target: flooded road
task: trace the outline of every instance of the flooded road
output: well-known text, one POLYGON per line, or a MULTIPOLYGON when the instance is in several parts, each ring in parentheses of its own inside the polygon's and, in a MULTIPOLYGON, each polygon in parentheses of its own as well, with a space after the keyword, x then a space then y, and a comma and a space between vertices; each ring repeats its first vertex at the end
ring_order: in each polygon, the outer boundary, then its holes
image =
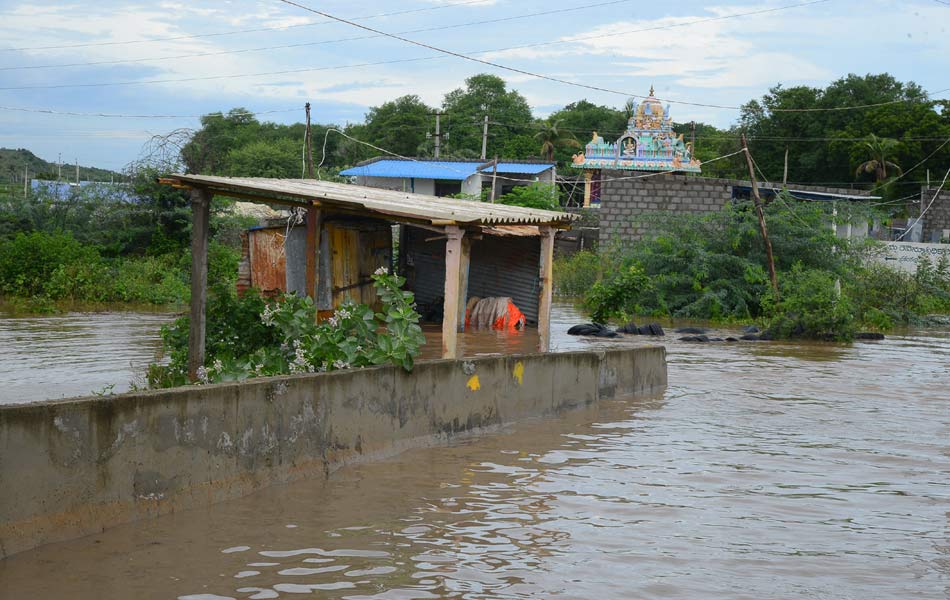
POLYGON ((70 312, 62 315, 19 317, 0 311, 0 405, 87 395, 97 393, 117 393, 130 390, 130 381, 137 380, 142 384, 146 366, 155 360, 155 356, 161 345, 159 331, 161 326, 172 321, 176 315, 170 313, 128 312, 70 312))
MULTIPOLYGON (((402 599, 454 598, 713 599, 946 599, 950 581, 950 333, 924 333, 855 345, 758 343, 692 345, 669 340, 670 386, 661 396, 608 402, 592 409, 512 426, 501 432, 439 448, 415 449, 381 463, 346 467, 321 480, 271 488, 242 499, 112 529, 101 534, 41 548, 0 561, 0 598, 157 598, 199 600, 293 598, 402 599)), ((591 342, 559 335, 557 343, 577 348, 591 342)))

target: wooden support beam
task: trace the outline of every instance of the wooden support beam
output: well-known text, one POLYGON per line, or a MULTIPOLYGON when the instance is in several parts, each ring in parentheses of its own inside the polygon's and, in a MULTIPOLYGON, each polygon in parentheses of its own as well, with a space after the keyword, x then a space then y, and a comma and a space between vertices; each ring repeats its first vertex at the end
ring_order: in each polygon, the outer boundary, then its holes
POLYGON ((320 232, 322 224, 322 212, 316 206, 312 205, 307 208, 306 224, 307 228, 306 235, 306 291, 307 295, 316 302, 317 296, 317 287, 319 263, 320 232))
POLYGON ((460 279, 462 264, 464 231, 456 226, 446 226, 447 237, 446 244, 444 298, 442 332, 442 358, 454 358, 458 357, 457 338, 459 323, 459 303, 464 301, 460 299, 460 279))
POLYGON ((466 232, 461 241, 461 249, 459 271, 459 294, 457 306, 457 332, 464 332, 465 328, 465 314, 467 305, 469 278, 472 236, 466 232))
POLYGON ((191 281, 190 320, 188 355, 188 376, 191 381, 197 381, 199 367, 203 366, 205 357, 205 347, 207 287, 209 219, 212 194, 206 190, 192 189, 191 196, 193 221, 191 247, 192 256, 191 281))
POLYGON ((553 260, 556 229, 548 226, 540 226, 539 230, 541 234, 540 271, 540 287, 538 313, 539 351, 547 353, 550 349, 550 316, 552 304, 553 286, 553 260))

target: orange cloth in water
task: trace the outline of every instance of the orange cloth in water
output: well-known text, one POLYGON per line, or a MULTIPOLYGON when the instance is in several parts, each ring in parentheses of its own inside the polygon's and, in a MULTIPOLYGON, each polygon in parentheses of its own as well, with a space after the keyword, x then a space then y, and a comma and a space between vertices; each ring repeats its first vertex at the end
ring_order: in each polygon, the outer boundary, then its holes
MULTIPOLYGON (((500 330, 511 329, 509 330, 522 329, 526 326, 526 318, 517 306, 508 298, 506 303, 504 312, 491 321, 491 328, 500 330)), ((469 303, 466 311, 465 320, 465 328, 472 328, 471 316, 478 303, 485 301, 490 302, 500 300, 504 301, 504 298, 493 298, 479 299, 473 298, 469 303)), ((495 309, 490 309, 497 314, 499 306, 495 303, 495 309)), ((483 326, 487 325, 487 322, 483 322, 483 326)), ((482 312, 483 318, 486 313, 482 312)))

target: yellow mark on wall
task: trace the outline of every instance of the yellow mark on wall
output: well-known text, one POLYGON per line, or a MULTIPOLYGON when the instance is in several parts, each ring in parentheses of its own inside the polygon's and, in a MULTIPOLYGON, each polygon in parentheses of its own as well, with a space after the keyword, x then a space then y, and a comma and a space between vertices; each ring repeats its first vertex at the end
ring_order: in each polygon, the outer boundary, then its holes
POLYGON ((514 377, 517 381, 519 385, 523 384, 524 369, 524 365, 522 361, 517 361, 514 367, 513 372, 514 377))
POLYGON ((467 382, 467 387, 472 391, 478 391, 480 388, 480 382, 477 374, 471 376, 467 382))

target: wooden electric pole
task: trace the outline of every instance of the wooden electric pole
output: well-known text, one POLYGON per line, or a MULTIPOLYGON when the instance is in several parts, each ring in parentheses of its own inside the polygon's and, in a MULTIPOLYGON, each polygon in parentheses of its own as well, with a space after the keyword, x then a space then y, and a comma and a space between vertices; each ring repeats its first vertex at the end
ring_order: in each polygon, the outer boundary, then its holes
POLYGON ((757 215, 761 233, 765 246, 768 264, 769 275, 774 292, 777 300, 779 297, 779 291, 772 248, 767 229, 764 213, 760 196, 755 177, 752 159, 748 149, 745 134, 742 134, 741 138, 743 150, 746 158, 750 176, 753 200, 757 215))
POLYGON ((308 101, 305 105, 305 114, 306 118, 305 135, 306 159, 307 177, 310 179, 315 179, 312 150, 311 123, 311 119, 310 112, 311 106, 308 101))
POLYGON ((495 202, 496 194, 496 188, 497 170, 498 160, 496 155, 493 161, 493 165, 491 187, 491 191, 490 202, 493 203, 495 202))
POLYGON ((488 132, 489 116, 486 114, 484 117, 483 131, 481 153, 480 157, 483 161, 486 157, 487 147, 488 132))

